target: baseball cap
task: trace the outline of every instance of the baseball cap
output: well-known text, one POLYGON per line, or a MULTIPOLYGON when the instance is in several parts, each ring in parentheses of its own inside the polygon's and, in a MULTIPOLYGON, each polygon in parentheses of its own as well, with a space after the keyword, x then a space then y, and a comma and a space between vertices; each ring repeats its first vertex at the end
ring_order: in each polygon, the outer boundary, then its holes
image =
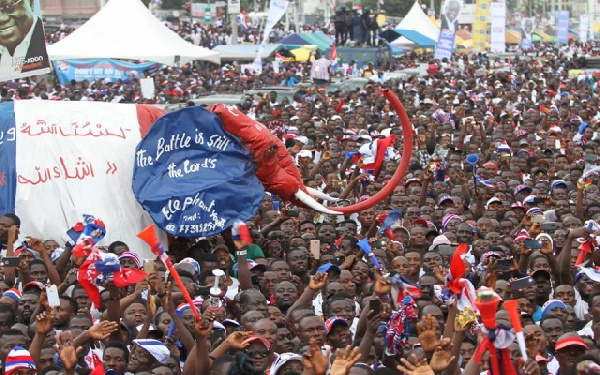
POLYGON ((300 157, 313 158, 313 155, 311 151, 309 150, 302 150, 298 152, 297 156, 300 157))
POLYGON ((241 324, 235 320, 230 319, 226 319, 221 322, 221 324, 224 326, 228 326, 226 325, 232 326, 241 327, 241 324))
POLYGON ((329 318, 325 321, 325 324, 326 334, 329 335, 335 324, 343 324, 349 327, 347 320, 339 316, 334 316, 329 318))
POLYGON ((541 310, 542 312, 541 318, 543 319, 547 316, 550 311, 556 308, 560 308, 563 311, 567 311, 567 308, 563 301, 557 300, 548 300, 548 301, 544 303, 541 310))
POLYGON ((520 184, 515 187, 514 192, 515 195, 521 192, 525 192, 530 193, 532 192, 532 188, 526 185, 520 184))
POLYGON ((511 204, 510 208, 513 209, 521 209, 525 210, 525 208, 523 204, 524 203, 518 202, 514 202, 516 203, 511 204))
POLYGON ((568 185, 567 185, 566 181, 562 180, 556 180, 552 182, 550 188, 550 194, 552 194, 555 188, 559 186, 563 186, 564 188, 568 189, 568 185))
POLYGON ((539 269, 532 273, 531 277, 535 279, 537 277, 543 277, 549 280, 551 279, 551 276, 549 272, 545 270, 541 269, 539 269))
POLYGON ((495 197, 491 197, 493 198, 489 199, 486 205, 486 209, 487 208, 492 204, 497 203, 502 204, 502 202, 499 198, 495 197))
POLYGON ((229 249, 225 245, 221 244, 216 246, 211 250, 211 253, 215 253, 219 250, 223 250, 229 253, 229 249))
POLYGON ((273 362, 270 368, 270 372, 268 372, 272 375, 277 375, 277 373, 283 366, 287 362, 296 360, 297 361, 301 361, 303 357, 299 354, 295 353, 281 353, 273 362))
POLYGON ((579 346, 585 348, 586 350, 590 348, 587 346, 582 338, 578 336, 573 336, 571 337, 567 337, 560 339, 556 342, 555 349, 556 351, 572 346, 579 346))
POLYGON ((420 183, 420 179, 418 178, 411 178, 407 180, 404 184, 404 185, 406 188, 409 184, 414 183, 420 183))
POLYGON ((340 267, 334 264, 330 263, 326 263, 317 268, 317 272, 324 273, 328 272, 329 271, 333 271, 337 273, 337 274, 341 274, 341 270, 340 267))
POLYGON ((44 284, 41 283, 36 281, 31 281, 23 286, 22 291, 23 293, 32 288, 38 288, 40 291, 44 289, 44 284))
MULTIPOLYGON (((264 272, 267 271, 268 267, 266 265, 259 263, 254 262, 256 261, 251 260, 247 260, 247 264, 250 271, 254 269, 259 270, 264 272)), ((237 273, 239 267, 239 263, 235 263, 232 267, 232 270, 237 273)))
POLYGON ((271 344, 265 339, 259 336, 253 335, 252 335, 242 342, 242 346, 244 346, 247 344, 249 344, 254 341, 258 341, 262 343, 267 349, 270 349, 271 348, 271 344))
POLYGON ((453 203, 454 203, 453 197, 450 195, 442 195, 438 200, 438 206, 440 206, 445 202, 449 200, 450 201, 453 203))

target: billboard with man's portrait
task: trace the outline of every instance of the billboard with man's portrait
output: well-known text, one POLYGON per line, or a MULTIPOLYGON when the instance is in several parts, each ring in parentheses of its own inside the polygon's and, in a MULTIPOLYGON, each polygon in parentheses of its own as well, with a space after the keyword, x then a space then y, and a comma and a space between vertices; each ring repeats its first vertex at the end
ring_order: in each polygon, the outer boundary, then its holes
POLYGON ((463 6, 463 0, 445 0, 442 5, 441 28, 445 30, 457 31, 459 23, 459 18, 461 14, 463 6))
POLYGON ((521 48, 526 50, 532 48, 533 42, 532 44, 533 39, 532 35, 535 30, 535 22, 534 18, 523 18, 521 22, 521 48))
POLYGON ((44 31, 39 0, 3 0, 0 4, 0 10, 7 22, 0 23, 0 81, 14 79, 29 76, 43 74, 50 72, 50 63, 46 50, 44 31))

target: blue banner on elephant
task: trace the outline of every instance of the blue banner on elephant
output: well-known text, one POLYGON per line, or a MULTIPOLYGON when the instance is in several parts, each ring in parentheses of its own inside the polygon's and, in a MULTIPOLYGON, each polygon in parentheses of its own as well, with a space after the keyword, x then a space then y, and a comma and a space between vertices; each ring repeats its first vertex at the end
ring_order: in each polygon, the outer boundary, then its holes
POLYGON ((65 84, 72 80, 78 81, 104 79, 109 81, 124 80, 130 79, 132 74, 142 77, 145 72, 151 74, 160 69, 162 65, 154 62, 139 63, 139 64, 116 60, 108 59, 91 59, 89 60, 67 60, 53 61, 54 69, 61 84, 65 84))
POLYGON ((4 103, 0 105, 0 214, 15 212, 16 173, 16 130, 15 123, 14 102, 4 103))
POLYGON ((137 200, 150 215, 157 225, 171 235, 194 237, 203 237, 219 233, 232 225, 237 220, 248 221, 259 208, 265 194, 262 185, 255 175, 255 170, 250 153, 237 138, 224 131, 220 119, 213 113, 201 107, 189 107, 166 115, 155 122, 148 133, 136 147, 133 181, 133 190, 137 200))

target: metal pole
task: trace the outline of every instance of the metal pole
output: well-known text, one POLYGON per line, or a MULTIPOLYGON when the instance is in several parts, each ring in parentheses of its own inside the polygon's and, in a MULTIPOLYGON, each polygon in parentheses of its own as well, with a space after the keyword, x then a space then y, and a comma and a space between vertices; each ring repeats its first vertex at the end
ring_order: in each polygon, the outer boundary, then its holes
POLYGON ((290 8, 288 7, 286 10, 285 14, 284 23, 284 32, 287 33, 289 29, 289 12, 290 8))
POLYGON ((232 44, 237 46, 238 42, 238 23, 237 14, 230 14, 230 20, 232 27, 232 44))

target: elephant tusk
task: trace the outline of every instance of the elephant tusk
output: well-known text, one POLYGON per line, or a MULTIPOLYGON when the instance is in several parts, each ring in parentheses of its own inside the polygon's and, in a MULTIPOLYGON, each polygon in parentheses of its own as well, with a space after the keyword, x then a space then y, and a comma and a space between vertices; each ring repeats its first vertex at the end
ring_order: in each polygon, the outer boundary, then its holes
POLYGON ((313 196, 319 199, 325 200, 329 202, 336 202, 340 200, 339 198, 332 197, 329 195, 313 188, 306 186, 306 190, 313 196))
POLYGON ((343 215, 343 213, 331 210, 319 203, 312 197, 301 190, 299 190, 294 194, 297 199, 308 207, 322 213, 332 215, 343 215))
POLYGON ((399 117, 403 132, 403 142, 404 144, 402 156, 399 164, 394 174, 388 183, 378 192, 373 196, 366 200, 350 206, 334 208, 335 210, 345 214, 350 214, 373 207, 392 193, 394 189, 403 179, 408 169, 413 147, 412 126, 404 107, 396 95, 387 88, 383 93, 399 117))

